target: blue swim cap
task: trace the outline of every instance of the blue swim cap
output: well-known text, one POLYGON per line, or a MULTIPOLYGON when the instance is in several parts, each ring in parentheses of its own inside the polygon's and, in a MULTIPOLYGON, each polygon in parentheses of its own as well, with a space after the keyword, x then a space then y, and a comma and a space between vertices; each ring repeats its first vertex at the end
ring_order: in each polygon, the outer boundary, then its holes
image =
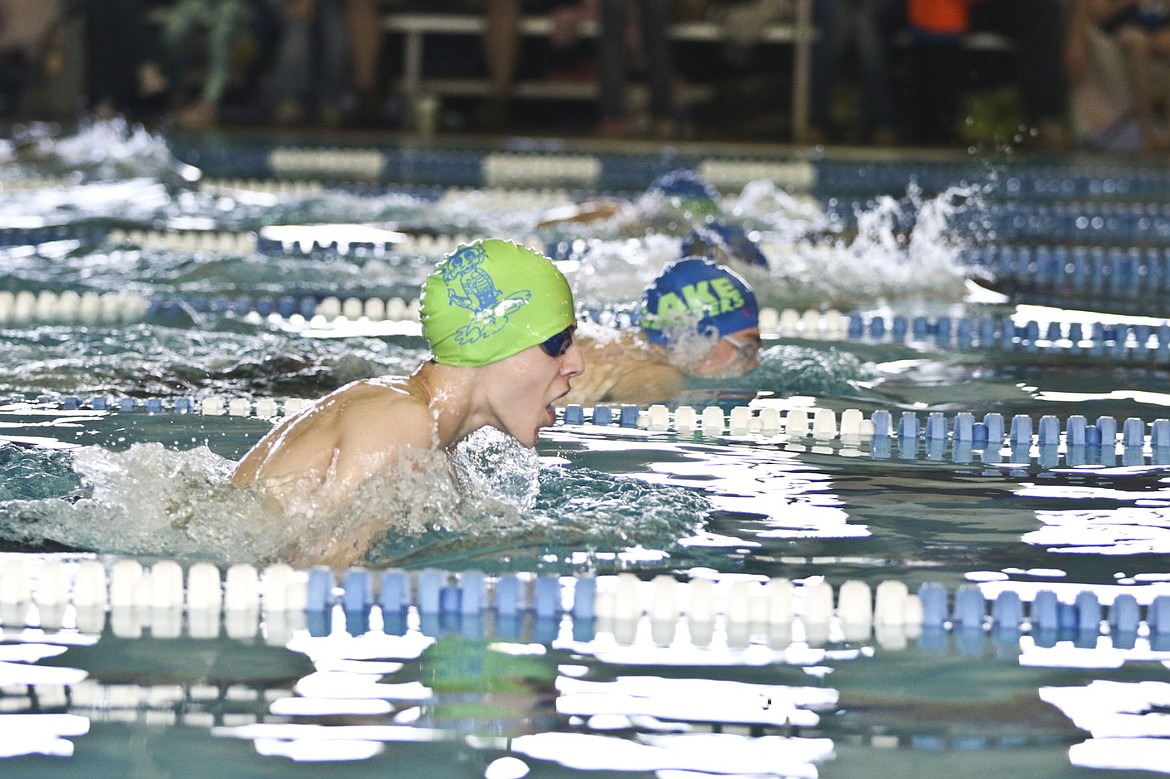
POLYGON ((662 197, 676 207, 682 207, 695 214, 704 215, 714 214, 720 211, 719 201, 720 195, 718 191, 704 180, 699 174, 687 169, 679 169, 661 175, 653 181, 647 191, 648 195, 662 197))
POLYGON ((651 342, 667 346, 671 340, 670 331, 692 325, 701 334, 728 335, 744 329, 758 327, 758 306, 755 295, 745 280, 733 271, 702 257, 686 257, 671 264, 645 289, 643 296, 641 327, 651 342))
POLYGON ((694 229, 681 243, 681 256, 704 256, 718 263, 738 262, 742 264, 767 268, 768 264, 767 259, 758 246, 740 226, 717 221, 694 229))

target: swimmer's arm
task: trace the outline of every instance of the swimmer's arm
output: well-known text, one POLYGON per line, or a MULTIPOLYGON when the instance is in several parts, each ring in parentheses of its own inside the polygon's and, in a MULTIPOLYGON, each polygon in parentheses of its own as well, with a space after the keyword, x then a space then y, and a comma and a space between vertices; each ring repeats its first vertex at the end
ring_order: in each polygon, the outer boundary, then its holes
POLYGON ((537 227, 544 227, 568 222, 577 223, 588 223, 612 218, 627 207, 625 203, 617 200, 600 200, 555 207, 544 212, 537 227))

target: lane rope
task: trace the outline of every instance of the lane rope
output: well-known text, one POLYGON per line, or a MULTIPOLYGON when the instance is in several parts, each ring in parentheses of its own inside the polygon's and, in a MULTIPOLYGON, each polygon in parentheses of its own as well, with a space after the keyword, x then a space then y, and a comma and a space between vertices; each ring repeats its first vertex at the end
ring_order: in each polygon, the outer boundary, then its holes
MULTIPOLYGON (((980 416, 972 412, 927 412, 924 418, 912 410, 875 409, 868 414, 854 407, 840 411, 809 406, 782 409, 774 405, 736 406, 727 411, 721 406, 611 405, 570 405, 558 410, 558 429, 570 429, 589 434, 621 435, 623 431, 681 436, 726 437, 753 446, 780 446, 786 451, 820 454, 865 454, 872 458, 983 463, 997 467, 1054 469, 1062 467, 1103 466, 1156 466, 1170 465, 1170 418, 1148 421, 1132 416, 1120 421, 1108 414, 1091 419, 1077 413, 1068 416, 1015 414, 1008 418, 996 411, 980 416)), ((159 398, 45 395, 32 398, 20 394, 0 399, 0 413, 15 417, 56 411, 67 414, 169 414, 214 417, 249 417, 273 421, 299 412, 314 401, 302 398, 259 398, 222 396, 159 398)), ((18 422, 12 423, 9 438, 16 441, 18 422)))
POLYGON ((334 611, 350 618, 364 633, 375 610, 386 632, 407 629, 407 617, 478 619, 489 613, 496 620, 546 619, 553 630, 563 615, 582 622, 601 620, 630 627, 643 620, 667 626, 685 619, 692 627, 721 625, 784 633, 796 624, 828 641, 832 626, 852 640, 868 640, 877 628, 908 629, 913 636, 925 631, 1030 633, 1053 641, 1058 634, 1095 640, 1098 635, 1157 638, 1163 649, 1170 648, 1170 589, 1166 584, 1095 586, 1000 582, 960 584, 952 590, 937 582, 925 582, 914 592, 901 580, 889 579, 872 586, 861 580, 845 580, 835 588, 820 576, 794 581, 779 577, 678 578, 664 573, 645 579, 633 573, 573 576, 524 572, 488 575, 478 570, 452 572, 431 568, 415 571, 354 567, 338 572, 319 565, 302 571, 283 564, 218 566, 203 561, 185 565, 169 558, 145 565, 134 559, 35 560, 13 555, 0 561, 0 614, 9 628, 30 603, 50 612, 69 606, 95 619, 124 610, 186 612, 191 620, 199 619, 217 634, 220 620, 234 613, 247 615, 253 631, 258 614, 298 613, 315 620, 318 630, 331 631, 334 611))

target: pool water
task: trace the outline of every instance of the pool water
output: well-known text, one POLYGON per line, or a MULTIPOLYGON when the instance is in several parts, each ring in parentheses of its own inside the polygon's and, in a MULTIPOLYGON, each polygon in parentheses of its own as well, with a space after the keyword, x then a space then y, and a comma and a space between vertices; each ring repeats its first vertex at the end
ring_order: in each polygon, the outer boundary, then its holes
POLYGON ((1170 587, 1166 443, 1166 219, 1160 211, 1170 176, 1107 159, 1022 159, 1012 155, 868 160, 674 148, 651 154, 531 145, 502 148, 275 149, 271 140, 163 138, 112 122, 5 146, 0 184, 0 340, 0 755, 14 776, 334 775, 595 776, 1135 776, 1168 771, 1169 627, 1154 617, 1170 587), (478 435, 458 452, 456 478, 380 488, 362 510, 382 512, 390 530, 368 557, 369 582, 403 570, 421 599, 430 576, 530 588, 526 609, 351 608, 352 585, 322 609, 194 610, 147 600, 108 609, 38 595, 60 570, 80 581, 87 562, 155 568, 278 564, 281 538, 254 528, 247 504, 224 482, 232 464, 272 426, 271 413, 363 377, 410 371, 427 354, 409 307, 427 270, 463 237, 497 235, 544 247, 566 270, 585 317, 601 322, 628 320, 644 285, 676 255, 691 218, 675 204, 642 193, 654 176, 682 166, 705 172, 724 194, 721 210, 757 234, 771 266, 745 269, 770 319, 761 368, 739 379, 704 383, 629 410, 642 424, 606 424, 597 409, 566 409, 532 455, 500 435, 478 435), (841 597, 857 582, 875 593, 889 582, 955 599, 944 621, 901 625, 809 616, 823 584, 841 597), (988 604, 1008 592, 1031 604, 1055 594, 1059 626, 1025 622, 965 624, 959 601, 974 591, 988 604), (793 582, 807 611, 792 624, 733 618, 737 587, 793 582), (546 211, 603 194, 629 205, 617 218, 586 224, 542 224, 546 211), (683 409, 747 409, 753 426, 685 427, 683 409), (842 422, 855 412, 875 427, 806 435, 792 420, 821 411, 842 422), (550 614, 532 606, 546 582, 557 581, 567 609, 550 614), (1136 631, 1109 624, 1130 596, 1145 611, 1136 631), (1102 624, 1076 629, 1086 592, 1101 606, 1102 624), (959 436, 967 414, 981 432, 1004 424, 992 441, 959 436), (359 313, 344 320, 312 314, 354 300, 359 313), (203 413, 206 400, 244 403, 241 413, 203 413), (697 617, 707 584, 717 593, 713 620, 697 617), (1055 416, 1063 434, 1050 443, 1040 424, 1055 416), (1088 422, 1089 443, 1073 439, 1076 416, 1088 422), (670 425, 646 424, 660 402, 670 425), (597 610, 577 608, 596 584, 597 610), (768 429, 767 413, 780 414, 789 427, 768 429))

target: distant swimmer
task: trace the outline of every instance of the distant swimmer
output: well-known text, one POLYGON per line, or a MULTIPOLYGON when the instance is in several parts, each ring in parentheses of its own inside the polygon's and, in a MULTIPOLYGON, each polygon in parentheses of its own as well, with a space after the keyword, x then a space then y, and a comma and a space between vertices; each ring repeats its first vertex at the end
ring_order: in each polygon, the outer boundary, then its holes
MULTIPOLYGON (((490 426, 510 435, 527 448, 535 446, 540 428, 554 424, 553 403, 563 398, 584 370, 583 355, 573 339, 576 326, 573 297, 566 279, 546 256, 510 242, 491 238, 460 247, 436 267, 422 286, 420 315, 423 332, 433 355, 408 377, 382 377, 352 382, 277 425, 240 461, 231 479, 237 487, 254 486, 274 510, 335 512, 349 505, 363 483, 396 467, 408 467, 417 452, 447 452, 477 429, 490 426)), ((342 566, 359 562, 381 529, 367 523, 357 534, 306 547, 318 550, 295 562, 342 566)))
POLYGON ((691 378, 718 379, 741 376, 757 367, 762 344, 758 320, 759 308, 754 292, 742 277, 729 268, 700 257, 686 257, 671 264, 644 290, 640 328, 620 330, 595 326, 583 327, 578 340, 589 370, 562 402, 586 405, 604 402, 653 402, 673 400, 692 383, 691 378))
POLYGON ((672 224, 675 234, 694 225, 706 223, 721 215, 720 193, 697 173, 686 169, 678 169, 658 176, 644 192, 633 201, 615 197, 605 197, 550 209, 545 213, 537 227, 542 227, 579 225, 613 220, 622 224, 625 231, 637 234, 642 233, 652 224, 658 224, 667 229, 672 224))
POLYGON ((682 240, 681 249, 683 256, 700 256, 705 257, 719 264, 735 267, 739 265, 768 269, 769 261, 755 240, 740 226, 721 220, 717 220, 696 227, 682 240))

